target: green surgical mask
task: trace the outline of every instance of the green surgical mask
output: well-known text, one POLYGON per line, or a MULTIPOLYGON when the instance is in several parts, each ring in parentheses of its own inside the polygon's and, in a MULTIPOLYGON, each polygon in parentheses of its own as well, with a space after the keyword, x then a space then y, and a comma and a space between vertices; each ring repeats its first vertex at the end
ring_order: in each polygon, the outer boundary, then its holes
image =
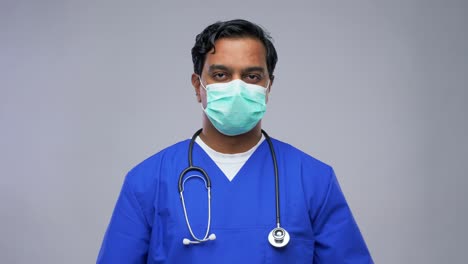
POLYGON ((225 83, 216 83, 208 85, 205 88, 200 78, 200 82, 207 93, 207 105, 204 111, 215 128, 221 133, 228 136, 234 136, 246 133, 253 129, 262 118, 266 110, 266 98, 267 88, 258 85, 250 84, 238 79, 225 83))

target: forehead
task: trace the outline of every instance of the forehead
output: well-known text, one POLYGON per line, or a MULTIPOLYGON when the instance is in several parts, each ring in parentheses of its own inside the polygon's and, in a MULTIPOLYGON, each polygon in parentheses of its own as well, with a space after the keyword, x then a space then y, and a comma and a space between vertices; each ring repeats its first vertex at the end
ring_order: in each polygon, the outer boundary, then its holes
POLYGON ((226 66, 235 69, 241 69, 251 67, 262 67, 266 69, 266 51, 264 45, 260 40, 253 38, 223 38, 215 41, 215 54, 211 51, 207 53, 203 70, 205 71, 209 69, 210 65, 217 64, 226 66))

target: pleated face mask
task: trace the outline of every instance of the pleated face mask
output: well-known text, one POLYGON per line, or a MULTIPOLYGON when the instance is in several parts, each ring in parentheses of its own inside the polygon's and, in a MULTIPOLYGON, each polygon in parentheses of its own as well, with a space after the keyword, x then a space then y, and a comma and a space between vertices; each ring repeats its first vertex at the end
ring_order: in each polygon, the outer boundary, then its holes
POLYGON ((267 88, 259 85, 245 83, 244 81, 237 79, 230 82, 224 83, 218 83, 210 84, 204 87, 200 79, 200 82, 207 93, 207 105, 204 111, 215 128, 221 133, 225 135, 232 136, 243 134, 254 128, 263 117, 266 110, 266 98, 267 88))

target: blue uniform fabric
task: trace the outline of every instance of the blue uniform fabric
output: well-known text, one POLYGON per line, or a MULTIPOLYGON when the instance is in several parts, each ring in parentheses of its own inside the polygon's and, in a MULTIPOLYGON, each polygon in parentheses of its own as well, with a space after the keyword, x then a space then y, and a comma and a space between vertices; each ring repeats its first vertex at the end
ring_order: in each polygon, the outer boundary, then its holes
MULTIPOLYGON (((206 170, 212 181, 211 202, 212 216, 210 233, 216 234, 216 240, 196 245, 183 245, 182 240, 186 238, 193 240, 186 225, 178 189, 179 174, 188 166, 188 139, 163 150, 144 161, 129 172, 126 177, 98 256, 97 263, 282 263, 373 263, 362 236, 340 188, 332 168, 286 143, 272 139, 278 162, 282 227, 289 232, 291 239, 285 248, 273 248, 268 241, 268 234, 276 226, 275 215, 275 191, 273 163, 268 144, 265 140, 256 150, 231 182, 201 148, 195 143, 193 150, 193 164, 206 170)), ((208 208, 207 193, 202 180, 193 177, 186 182, 184 194, 189 219, 196 237, 203 238, 206 229, 208 208)))

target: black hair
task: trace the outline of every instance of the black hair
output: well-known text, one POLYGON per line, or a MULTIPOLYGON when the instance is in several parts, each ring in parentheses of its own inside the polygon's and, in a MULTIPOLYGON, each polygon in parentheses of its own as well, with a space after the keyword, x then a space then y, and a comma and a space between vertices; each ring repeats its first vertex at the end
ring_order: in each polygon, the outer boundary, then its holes
POLYGON ((276 50, 272 42, 271 35, 262 28, 260 26, 248 21, 240 19, 234 19, 236 20, 224 21, 225 22, 220 21, 206 27, 201 33, 196 36, 195 44, 191 51, 194 70, 196 74, 201 75, 202 70, 205 62, 206 54, 212 50, 215 52, 215 43, 218 39, 225 38, 232 38, 251 37, 260 40, 264 45, 266 52, 266 63, 270 79, 272 79, 275 66, 278 60, 276 50))

